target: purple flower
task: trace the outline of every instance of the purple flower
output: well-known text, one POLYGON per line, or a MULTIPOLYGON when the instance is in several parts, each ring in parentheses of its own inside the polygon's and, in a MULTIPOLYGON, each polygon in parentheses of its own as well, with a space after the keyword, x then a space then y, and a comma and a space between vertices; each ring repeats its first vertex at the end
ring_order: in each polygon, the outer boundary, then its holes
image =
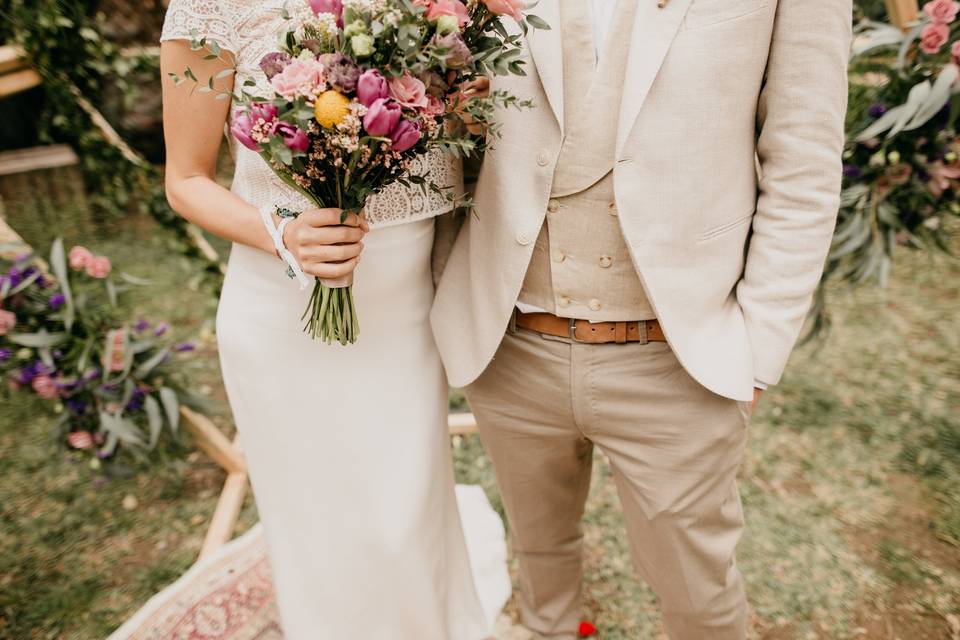
POLYGON ((95 367, 87 371, 83 376, 83 381, 88 382, 94 380, 100 377, 102 372, 100 368, 95 367))
POLYGON ((445 50, 446 54, 446 58, 445 62, 448 68, 455 69, 459 69, 473 62, 473 56, 459 32, 452 32, 444 36, 435 36, 432 42, 434 45, 445 50))
POLYGON ((359 76, 356 87, 358 100, 367 107, 371 107, 377 100, 387 98, 389 94, 389 88, 386 80, 376 69, 369 69, 359 76))
POLYGON ((194 351, 196 347, 192 342, 188 342, 178 344, 174 347, 174 351, 178 353, 189 352, 194 351))
POLYGON ((230 131, 239 142, 249 149, 258 152, 260 151, 260 145, 251 136, 253 127, 253 123, 248 115, 238 110, 234 114, 230 128, 230 131))
POLYGON ((256 125, 260 120, 264 120, 262 124, 270 124, 275 120, 278 114, 278 110, 277 106, 271 103, 253 103, 250 108, 250 115, 256 125))
POLYGON ((13 354, 12 350, 5 348, 0 348, 0 362, 5 362, 11 358, 13 354))
POLYGON ((274 130, 276 134, 280 135, 283 139, 285 145, 292 150, 304 153, 309 149, 309 139, 306 132, 290 122, 278 122, 274 130))
POLYGON ((169 327, 167 323, 161 323, 155 328, 154 333, 155 337, 160 337, 166 333, 169 327))
POLYGON ((401 107, 396 103, 386 98, 380 98, 371 104, 367 113, 364 118, 363 125, 369 135, 381 137, 389 135, 395 128, 401 117, 401 107))
POLYGON ((48 303, 49 307, 53 310, 57 310, 65 303, 66 299, 64 295, 59 293, 53 295, 48 299, 48 303))
POLYGON ((886 106, 880 103, 875 103, 869 107, 868 112, 869 116, 873 118, 878 118, 885 114, 887 110, 886 106))
POLYGON ((268 80, 282 71, 291 60, 290 54, 281 52, 272 52, 265 55, 261 60, 259 65, 261 70, 264 72, 268 80))
POLYGON ((418 143, 421 137, 421 127, 420 123, 407 120, 401 120, 396 126, 390 134, 393 150, 401 153, 409 149, 418 143))
POLYGON ((133 393, 125 408, 130 411, 135 411, 141 409, 144 403, 144 393, 140 388, 136 388, 133 393))
POLYGON ((860 167, 856 165, 848 164, 843 165, 843 176, 850 178, 858 178, 862 176, 862 171, 860 167))
POLYGON ((133 326, 134 331, 139 333, 145 331, 151 327, 150 323, 145 319, 139 319, 133 326))
POLYGON ((64 401, 65 408, 71 413, 75 415, 80 415, 86 412, 88 404, 85 400, 76 398, 69 398, 64 401))
POLYGON ((339 52, 335 53, 327 53, 319 56, 318 60, 324 66, 329 84, 343 93, 349 93, 354 91, 357 87, 357 83, 361 73, 361 68, 346 56, 339 52))

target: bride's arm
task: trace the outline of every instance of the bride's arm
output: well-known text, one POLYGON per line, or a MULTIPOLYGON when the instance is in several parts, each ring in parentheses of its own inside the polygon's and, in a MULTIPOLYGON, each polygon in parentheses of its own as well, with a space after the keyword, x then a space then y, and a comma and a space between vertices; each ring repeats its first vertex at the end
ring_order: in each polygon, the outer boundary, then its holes
MULTIPOLYGON (((161 44, 161 69, 163 93, 163 115, 167 161, 165 181, 167 197, 173 209, 192 223, 225 239, 274 253, 273 241, 264 226, 258 209, 215 181, 216 164, 231 101, 215 99, 215 93, 232 90, 232 77, 215 81, 216 92, 201 93, 190 83, 177 84, 169 77, 170 72, 181 76, 188 66, 199 79, 213 77, 231 65, 220 59, 204 60, 205 51, 192 51, 188 42, 176 40, 161 44)), ((339 209, 310 209, 288 224, 284 233, 284 241, 306 273, 324 278, 339 278, 352 272, 359 260, 366 223, 352 213, 341 226, 339 209)))

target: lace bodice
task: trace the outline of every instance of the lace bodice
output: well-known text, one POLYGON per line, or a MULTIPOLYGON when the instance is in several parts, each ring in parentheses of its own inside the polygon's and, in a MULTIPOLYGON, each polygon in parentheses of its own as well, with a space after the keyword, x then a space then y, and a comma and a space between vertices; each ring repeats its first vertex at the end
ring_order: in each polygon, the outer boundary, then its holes
MULTIPOLYGON (((269 96, 272 90, 258 64, 266 53, 276 49, 277 35, 284 26, 281 11, 285 0, 170 0, 160 40, 191 40, 195 35, 217 41, 221 48, 232 53, 236 60, 235 87, 247 80, 255 82, 258 91, 269 96)), ((235 162, 234 180, 231 189, 246 201, 259 207, 266 205, 301 210, 311 205, 304 196, 282 182, 257 153, 248 149, 228 135, 231 152, 235 162)), ((366 210, 372 228, 429 218, 451 210, 452 206, 448 199, 429 190, 393 184, 368 200, 366 210)), ((412 169, 413 174, 430 172, 431 180, 439 185, 461 188, 462 178, 460 163, 442 152, 434 151, 417 158, 412 169)))

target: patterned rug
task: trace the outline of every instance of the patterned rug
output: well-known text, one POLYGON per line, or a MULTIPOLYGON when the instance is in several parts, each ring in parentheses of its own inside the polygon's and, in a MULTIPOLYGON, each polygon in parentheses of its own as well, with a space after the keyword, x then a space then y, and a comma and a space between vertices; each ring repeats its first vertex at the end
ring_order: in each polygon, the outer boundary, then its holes
MULTIPOLYGON (((261 524, 257 524, 247 532, 197 563, 178 580, 153 598, 107 640, 283 640, 274 598, 272 581, 261 524)), ((515 624, 506 616, 502 616, 497 625, 496 638, 502 640, 528 640, 532 636, 515 624)))

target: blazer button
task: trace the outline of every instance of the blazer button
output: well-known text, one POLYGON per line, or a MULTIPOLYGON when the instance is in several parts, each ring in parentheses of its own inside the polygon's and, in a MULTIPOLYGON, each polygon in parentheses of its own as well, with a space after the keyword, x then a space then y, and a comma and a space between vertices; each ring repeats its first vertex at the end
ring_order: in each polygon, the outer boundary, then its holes
POLYGON ((563 250, 558 249, 553 252, 553 258, 554 262, 561 263, 566 259, 567 255, 563 250))
POLYGON ((596 299, 592 299, 589 303, 589 308, 593 311, 600 311, 602 307, 600 301, 596 299))
POLYGON ((516 242, 522 246, 526 246, 531 243, 531 239, 529 235, 524 232, 519 232, 516 237, 516 242))
POLYGON ((618 212, 617 207, 615 202, 610 202, 608 205, 608 213, 612 216, 617 216, 618 212))
POLYGON ((559 208, 559 201, 555 199, 550 199, 547 208, 548 212, 553 213, 557 212, 559 208))
POLYGON ((538 164, 543 167, 547 166, 549 163, 549 158, 545 152, 539 152, 537 160, 538 164))
POLYGON ((612 258, 609 256, 600 256, 599 263, 600 267, 606 269, 612 267, 612 258))

